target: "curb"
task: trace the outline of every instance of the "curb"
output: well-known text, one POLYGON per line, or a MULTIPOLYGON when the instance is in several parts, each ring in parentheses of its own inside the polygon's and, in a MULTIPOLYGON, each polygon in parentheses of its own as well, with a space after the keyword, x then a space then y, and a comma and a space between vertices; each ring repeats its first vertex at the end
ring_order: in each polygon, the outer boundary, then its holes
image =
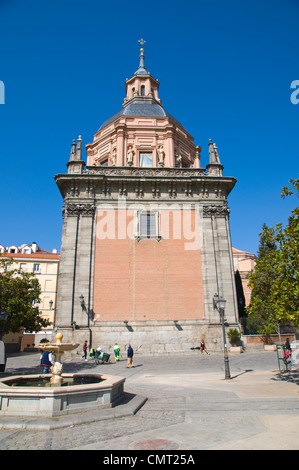
POLYGON ((48 431, 61 428, 74 426, 99 421, 119 418, 131 416, 137 413, 147 400, 147 398, 141 396, 125 393, 125 396, 122 402, 112 408, 107 408, 96 411, 92 411, 82 414, 78 413, 61 417, 43 418, 34 418, 2 417, 0 420, 0 430, 9 430, 48 431))

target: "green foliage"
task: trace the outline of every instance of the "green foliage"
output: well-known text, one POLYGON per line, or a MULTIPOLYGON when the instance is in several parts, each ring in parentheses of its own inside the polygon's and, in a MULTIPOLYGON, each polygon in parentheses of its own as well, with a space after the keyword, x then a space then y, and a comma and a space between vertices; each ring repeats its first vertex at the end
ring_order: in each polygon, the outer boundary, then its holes
POLYGON ((46 338, 43 338, 40 342, 40 344, 47 343, 51 342, 46 338))
POLYGON ((10 332, 18 332, 23 328, 28 331, 39 331, 44 327, 48 326, 49 322, 41 317, 38 307, 33 307, 33 301, 39 302, 41 290, 39 283, 33 273, 24 273, 21 269, 12 269, 13 260, 0 257, 0 305, 1 311, 5 309, 8 313, 8 319, 4 325, 4 333, 10 332))
POLYGON ((266 321, 260 328, 258 332, 263 335, 262 339, 264 343, 268 345, 273 344, 273 342, 271 336, 275 331, 276 330, 275 325, 270 322, 266 323, 266 321))
MULTIPOLYGON (((299 208, 297 207, 292 211, 285 229, 280 223, 270 229, 264 223, 262 232, 260 235, 260 243, 257 261, 255 269, 249 276, 249 286, 252 290, 251 303, 248 309, 248 314, 258 316, 263 320, 263 328, 267 330, 269 323, 272 325, 279 325, 290 322, 297 326, 299 322, 299 208)), ((282 193, 282 197, 299 194, 299 179, 295 180, 291 178, 290 182, 294 189, 287 187, 283 188, 282 193)))
POLYGON ((235 328, 230 328, 228 332, 227 331, 227 336, 229 339, 232 345, 237 345, 238 342, 241 336, 240 332, 235 328))
POLYGON ((260 333, 263 325, 263 319, 259 316, 254 315, 252 314, 247 317, 243 323, 244 331, 245 335, 255 335, 260 333))

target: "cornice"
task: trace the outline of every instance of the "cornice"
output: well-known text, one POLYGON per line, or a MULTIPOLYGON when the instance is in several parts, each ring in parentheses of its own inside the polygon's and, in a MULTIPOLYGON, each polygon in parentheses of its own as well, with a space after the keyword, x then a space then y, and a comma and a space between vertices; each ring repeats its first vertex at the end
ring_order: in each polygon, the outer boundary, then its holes
POLYGON ((204 176, 205 174, 205 169, 191 169, 169 168, 154 168, 120 167, 105 167, 87 166, 83 174, 86 175, 110 176, 112 177, 116 176, 123 177, 164 177, 162 178, 169 177, 171 178, 176 177, 180 177, 186 178, 204 176))

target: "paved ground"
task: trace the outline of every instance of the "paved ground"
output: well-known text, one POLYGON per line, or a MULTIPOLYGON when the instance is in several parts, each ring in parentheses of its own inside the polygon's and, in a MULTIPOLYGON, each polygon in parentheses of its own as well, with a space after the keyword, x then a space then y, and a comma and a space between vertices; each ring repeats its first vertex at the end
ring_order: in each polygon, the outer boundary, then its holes
MULTIPOLYGON (((224 363, 222 354, 201 355, 197 350, 186 356, 150 357, 135 357, 135 368, 127 369, 124 357, 120 362, 96 366, 92 361, 84 362, 79 358, 72 362, 65 362, 65 372, 81 372, 102 371, 106 374, 126 377, 125 387, 128 402, 102 413, 102 420, 84 423, 86 416, 78 415, 76 420, 62 423, 63 427, 47 430, 9 429, 4 419, 0 419, 0 450, 60 450, 64 449, 83 450, 168 450, 265 449, 299 449, 299 370, 293 368, 290 373, 279 374, 276 353, 266 352, 230 355, 230 365, 232 380, 224 380, 224 363), (146 401, 136 413, 136 403, 143 403, 142 397, 148 397, 146 401)), ((29 373, 40 373, 39 354, 32 353, 9 356, 5 375, 29 373)), ((99 415, 94 414, 94 419, 98 419, 99 415)), ((14 425, 19 422, 14 418, 14 425)))

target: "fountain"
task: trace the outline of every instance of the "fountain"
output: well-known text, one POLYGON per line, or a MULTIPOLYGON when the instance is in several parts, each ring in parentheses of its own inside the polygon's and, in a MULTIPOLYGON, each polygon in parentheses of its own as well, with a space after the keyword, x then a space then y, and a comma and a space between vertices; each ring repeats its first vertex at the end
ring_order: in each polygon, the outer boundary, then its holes
POLYGON ((66 343, 62 344, 62 340, 63 336, 62 333, 56 333, 56 339, 58 341, 54 344, 51 343, 43 344, 40 343, 38 346, 41 350, 46 351, 53 353, 55 357, 55 361, 52 367, 52 375, 50 381, 50 385, 58 385, 58 386, 63 384, 63 379, 62 375, 63 369, 63 365, 61 360, 61 356, 63 355, 65 351, 71 351, 77 348, 80 345, 77 343, 66 343))
POLYGON ((57 343, 38 344, 38 348, 52 352, 55 356, 55 361, 52 367, 52 374, 27 375, 6 377, 0 380, 0 416, 54 417, 112 407, 120 401, 124 394, 124 386, 125 378, 104 375, 95 373, 83 374, 64 374, 61 358, 65 351, 71 351, 77 348, 80 344, 70 343, 62 343, 63 335, 59 332, 56 336, 57 343))

